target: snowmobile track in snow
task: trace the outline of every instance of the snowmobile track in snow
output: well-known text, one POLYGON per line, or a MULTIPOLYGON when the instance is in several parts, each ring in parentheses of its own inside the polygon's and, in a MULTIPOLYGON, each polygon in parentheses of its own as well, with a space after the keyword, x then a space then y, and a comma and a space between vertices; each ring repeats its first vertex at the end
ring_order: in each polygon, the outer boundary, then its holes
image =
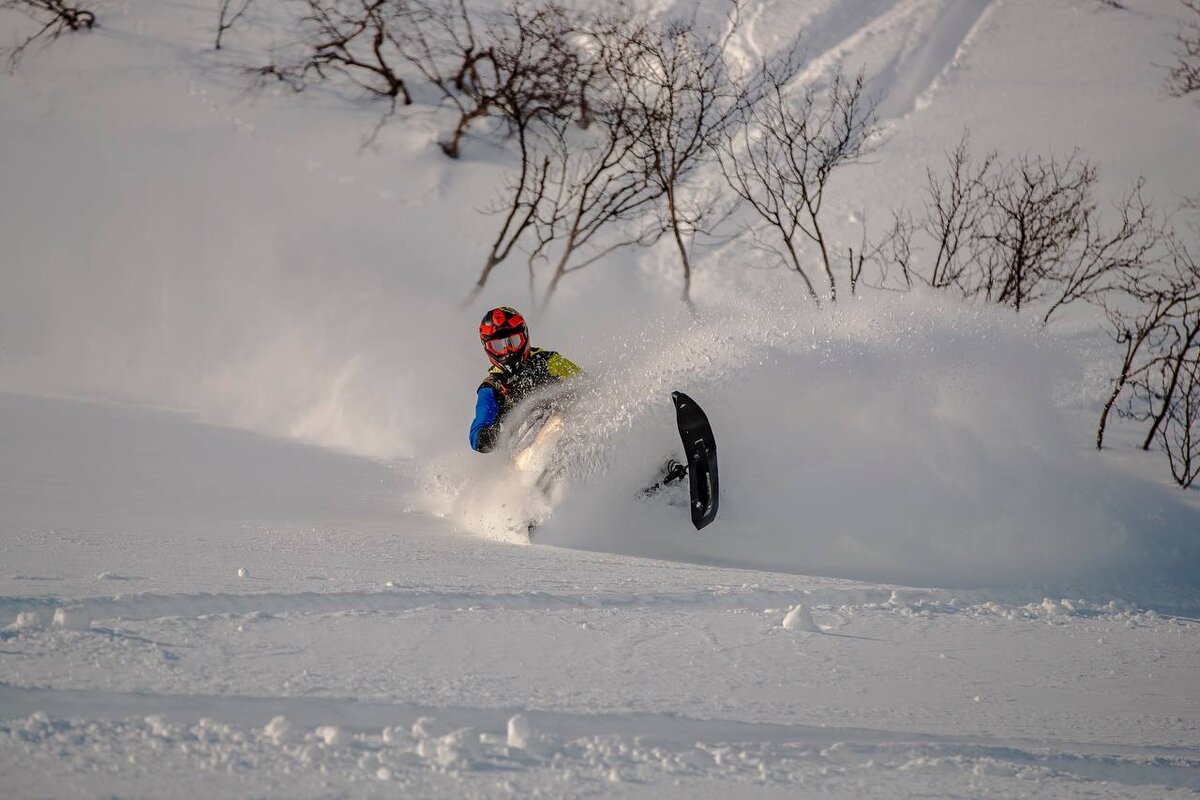
MULTIPOLYGON (((931 92, 959 60, 982 19, 992 5, 992 0, 842 0, 833 2, 801 19, 797 32, 805 63, 798 81, 818 84, 840 68, 852 73, 863 66, 857 59, 864 53, 870 53, 870 92, 879 102, 878 114, 883 121, 899 118, 927 104, 931 92)), ((796 4, 785 1, 760 3, 747 13, 741 37, 745 48, 759 56, 786 46, 778 38, 795 22, 796 4)))

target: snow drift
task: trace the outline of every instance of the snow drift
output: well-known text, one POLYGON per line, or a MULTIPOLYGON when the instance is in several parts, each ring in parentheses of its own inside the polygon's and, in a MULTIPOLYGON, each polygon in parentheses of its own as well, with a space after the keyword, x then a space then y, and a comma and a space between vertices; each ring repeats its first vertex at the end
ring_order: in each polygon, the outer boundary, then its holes
MULTIPOLYGON (((1189 532, 1194 518, 1160 488, 1117 475, 1089 450, 1085 429, 1069 420, 1054 401, 1055 386, 1078 379, 1067 356, 1052 339, 1003 311, 972 309, 937 297, 868 298, 825 311, 789 304, 726 305, 692 316, 665 314, 593 355, 571 442, 574 484, 536 541, 657 557, 920 584, 978 586, 1139 581, 1150 575, 1188 579, 1200 566, 1189 532), (715 525, 698 534, 690 528, 685 508, 633 499, 667 456, 680 454, 668 393, 678 387, 702 403, 716 430, 722 473, 722 511, 715 525)), ((439 466, 442 514, 453 508, 460 525, 495 535, 519 526, 521 515, 540 512, 493 457, 467 457, 439 466)))

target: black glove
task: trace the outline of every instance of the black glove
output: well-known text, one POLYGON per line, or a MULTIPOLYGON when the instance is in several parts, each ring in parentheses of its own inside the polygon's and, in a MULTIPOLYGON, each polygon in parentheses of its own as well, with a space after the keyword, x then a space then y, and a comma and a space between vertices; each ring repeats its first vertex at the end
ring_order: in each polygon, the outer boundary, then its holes
POLYGON ((494 424, 480 430, 476 442, 478 452, 485 453, 492 451, 495 447, 500 433, 500 424, 494 424))

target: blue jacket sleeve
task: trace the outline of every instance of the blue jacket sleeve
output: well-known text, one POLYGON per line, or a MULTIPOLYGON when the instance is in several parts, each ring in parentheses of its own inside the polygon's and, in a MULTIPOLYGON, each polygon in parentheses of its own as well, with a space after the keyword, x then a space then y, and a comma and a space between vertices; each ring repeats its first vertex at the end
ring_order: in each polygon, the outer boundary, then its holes
POLYGON ((470 442, 473 449, 479 452, 488 452, 493 448, 496 431, 493 427, 499 415, 499 404, 494 390, 488 386, 483 386, 478 389, 475 414, 470 430, 470 442))

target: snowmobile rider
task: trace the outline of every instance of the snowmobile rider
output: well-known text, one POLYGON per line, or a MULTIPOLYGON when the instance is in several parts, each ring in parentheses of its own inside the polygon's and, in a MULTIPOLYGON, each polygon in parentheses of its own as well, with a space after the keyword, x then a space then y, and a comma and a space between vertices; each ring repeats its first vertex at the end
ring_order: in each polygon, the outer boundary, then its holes
POLYGON ((470 442, 473 449, 484 454, 496 446, 505 416, 528 395, 537 389, 582 375, 582 370, 575 364, 555 351, 530 347, 527 324, 521 314, 513 308, 505 306, 492 309, 485 313, 479 327, 480 340, 492 366, 477 391, 475 415, 470 430, 470 442))

